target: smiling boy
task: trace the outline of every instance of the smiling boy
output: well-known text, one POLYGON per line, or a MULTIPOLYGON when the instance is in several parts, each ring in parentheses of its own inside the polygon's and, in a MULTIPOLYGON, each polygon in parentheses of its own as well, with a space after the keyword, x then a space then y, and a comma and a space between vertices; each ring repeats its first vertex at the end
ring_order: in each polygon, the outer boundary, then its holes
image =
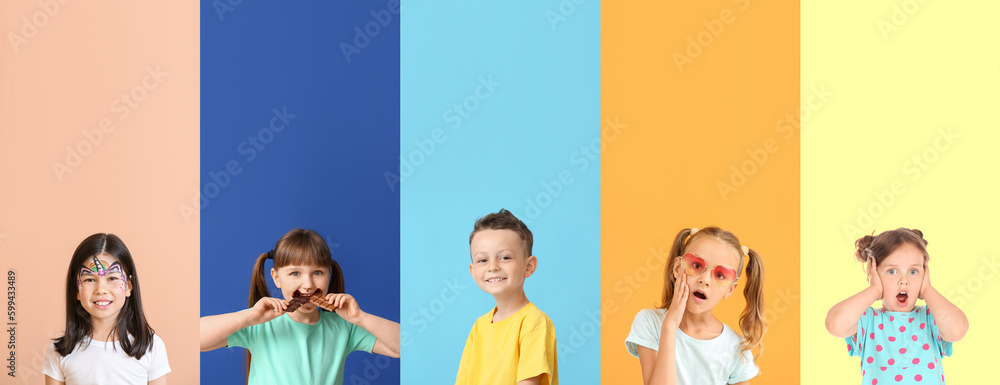
POLYGON ((498 213, 491 213, 477 220, 469 239, 471 256, 470 273, 480 289, 494 297, 497 306, 476 321, 467 339, 457 375, 456 384, 557 385, 556 333, 553 323, 546 315, 527 299, 523 287, 525 279, 533 274, 538 264, 537 258, 531 254, 533 240, 531 231, 508 210, 501 209, 498 213))

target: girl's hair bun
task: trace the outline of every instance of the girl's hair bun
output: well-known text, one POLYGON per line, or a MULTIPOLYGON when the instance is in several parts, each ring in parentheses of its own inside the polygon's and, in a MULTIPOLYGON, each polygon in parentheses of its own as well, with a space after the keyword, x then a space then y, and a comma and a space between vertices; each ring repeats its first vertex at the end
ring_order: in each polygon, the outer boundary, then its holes
POLYGON ((866 235, 861 238, 857 240, 855 244, 856 248, 855 256, 858 261, 863 262, 867 262, 868 258, 870 257, 869 252, 871 245, 875 238, 870 235, 866 235))

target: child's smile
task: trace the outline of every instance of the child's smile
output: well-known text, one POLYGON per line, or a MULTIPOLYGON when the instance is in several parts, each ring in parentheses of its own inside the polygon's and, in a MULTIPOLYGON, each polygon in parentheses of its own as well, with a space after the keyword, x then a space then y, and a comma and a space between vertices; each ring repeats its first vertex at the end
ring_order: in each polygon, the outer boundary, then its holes
POLYGON ((490 229, 477 232, 471 242, 472 263, 470 263, 470 272, 480 289, 494 296, 511 294, 519 291, 523 288, 524 278, 530 275, 529 260, 535 257, 526 255, 524 243, 516 232, 509 230, 494 230, 490 229))
POLYGON ((77 281, 78 289, 77 297, 85 311, 95 318, 110 319, 115 319, 124 305, 125 299, 132 294, 125 274, 119 262, 107 253, 101 255, 90 258, 81 266, 77 281))

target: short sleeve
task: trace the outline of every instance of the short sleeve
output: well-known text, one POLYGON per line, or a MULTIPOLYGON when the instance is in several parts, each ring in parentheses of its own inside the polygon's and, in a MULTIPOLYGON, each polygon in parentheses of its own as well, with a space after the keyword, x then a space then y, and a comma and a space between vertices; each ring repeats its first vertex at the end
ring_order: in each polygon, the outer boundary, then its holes
POLYGON ((146 354, 151 354, 151 359, 148 374, 148 380, 151 381, 155 380, 171 372, 171 369, 169 365, 165 344, 159 336, 154 334, 153 341, 152 351, 146 354))
POLYGON ((862 356, 866 342, 870 338, 864 338, 867 333, 871 333, 877 311, 873 308, 868 308, 863 315, 859 318, 857 328, 855 335, 845 338, 847 345, 847 349, 850 356, 862 356))
POLYGON ((259 325, 253 325, 238 330, 232 334, 227 339, 227 347, 242 347, 252 351, 252 344, 255 339, 259 325))
POLYGON ((625 341, 626 348, 631 355, 638 358, 638 347, 641 346, 657 351, 659 346, 659 337, 662 324, 654 309, 644 309, 639 311, 635 317, 628 335, 625 341))
POLYGON ((759 374, 759 369, 753 359, 753 355, 751 350, 748 350, 741 353, 736 354, 732 372, 729 377, 728 383, 733 384, 749 380, 755 377, 759 374))
POLYGON ((940 335, 938 326, 934 317, 929 308, 924 310, 927 315, 927 323, 929 326, 932 339, 936 350, 942 357, 947 356, 951 356, 953 352, 952 349, 952 342, 945 341, 940 335))
POLYGON ((545 374, 540 384, 544 385, 551 382, 556 373, 556 339, 554 326, 546 317, 542 317, 527 332, 523 332, 520 338, 516 380, 517 382, 545 374))
POLYGON ((54 343, 52 343, 47 346, 44 364, 42 369, 42 373, 47 376, 52 378, 57 381, 65 382, 65 377, 61 365, 63 357, 59 353, 55 351, 54 343))
POLYGON ((351 351, 363 351, 371 353, 373 349, 376 338, 375 336, 365 329, 351 323, 351 332, 348 347, 351 351))

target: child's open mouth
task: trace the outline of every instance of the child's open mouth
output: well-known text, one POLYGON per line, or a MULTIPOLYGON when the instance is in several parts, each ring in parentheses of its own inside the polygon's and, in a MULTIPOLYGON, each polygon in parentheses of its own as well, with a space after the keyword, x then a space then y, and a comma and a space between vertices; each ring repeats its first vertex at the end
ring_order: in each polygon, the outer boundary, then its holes
POLYGON ((901 291, 896 297, 897 305, 901 307, 906 306, 908 299, 908 295, 906 291, 901 291))
POLYGON ((100 309, 106 309, 110 306, 111 302, 112 301, 105 300, 101 300, 99 301, 95 301, 93 302, 96 307, 100 309))
POLYGON ((694 297, 697 303, 698 302, 702 302, 706 300, 707 300, 707 296, 704 292, 700 290, 697 290, 692 293, 692 297, 694 297))
POLYGON ((494 284, 497 283, 499 283, 506 280, 506 278, 500 277, 495 277, 491 278, 487 278, 486 282, 494 284))

